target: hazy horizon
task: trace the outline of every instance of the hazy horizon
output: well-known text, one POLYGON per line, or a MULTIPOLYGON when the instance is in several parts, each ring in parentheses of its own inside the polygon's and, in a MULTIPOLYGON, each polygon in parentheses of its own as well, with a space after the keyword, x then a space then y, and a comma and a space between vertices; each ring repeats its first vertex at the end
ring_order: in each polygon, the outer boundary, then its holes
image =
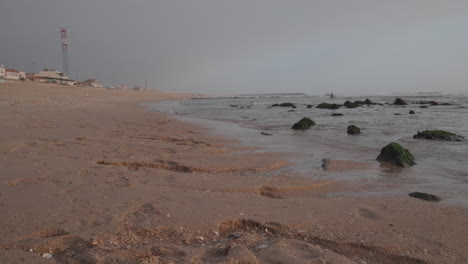
POLYGON ((62 69, 59 26, 67 27, 69 35, 70 78, 79 80, 95 78, 107 85, 123 84, 144 86, 147 79, 149 88, 167 91, 220 94, 273 93, 302 93, 317 95, 333 92, 338 95, 426 92, 465 93, 468 89, 468 35, 464 33, 468 27, 468 1, 456 0, 373 1, 369 0, 344 1, 330 0, 315 1, 305 0, 252 0, 144 1, 102 0, 98 1, 44 0, 5 0, 0 5, 0 64, 26 71, 38 71, 44 68, 62 69))

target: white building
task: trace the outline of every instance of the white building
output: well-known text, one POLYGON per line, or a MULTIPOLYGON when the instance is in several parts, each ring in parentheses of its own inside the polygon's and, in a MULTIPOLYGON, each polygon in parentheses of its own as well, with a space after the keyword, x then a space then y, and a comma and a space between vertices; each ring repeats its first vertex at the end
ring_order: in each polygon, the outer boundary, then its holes
POLYGON ((6 71, 5 78, 11 80, 20 80, 20 72, 13 69, 6 69, 6 71))
POLYGON ((6 68, 5 70, 4 65, 0 65, 0 77, 1 77, 5 78, 6 76, 6 68))
POLYGON ((26 78, 26 72, 20 71, 19 72, 19 76, 20 80, 25 80, 26 78))
POLYGON ((104 88, 104 86, 99 82, 95 80, 97 79, 90 79, 83 81, 78 84, 79 86, 88 87, 100 88, 104 88))
POLYGON ((26 78, 26 73, 12 69, 7 69, 3 66, 5 65, 0 65, 0 78, 4 79, 13 80, 25 80, 26 78))
POLYGON ((47 79, 63 80, 67 80, 70 78, 62 73, 62 72, 54 70, 43 70, 45 71, 41 71, 35 74, 34 73, 34 77, 44 78, 47 79))

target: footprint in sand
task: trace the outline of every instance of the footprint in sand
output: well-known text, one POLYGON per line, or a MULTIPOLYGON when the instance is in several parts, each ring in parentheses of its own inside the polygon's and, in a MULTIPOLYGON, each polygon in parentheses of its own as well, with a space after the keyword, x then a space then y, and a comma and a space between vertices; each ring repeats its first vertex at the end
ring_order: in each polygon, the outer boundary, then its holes
POLYGON ((358 212, 361 217, 373 220, 376 220, 381 219, 379 215, 377 213, 370 209, 364 208, 359 208, 358 212))
POLYGON ((291 239, 279 239, 264 249, 259 250, 255 252, 260 259, 262 259, 262 263, 335 263, 339 264, 350 263, 354 263, 353 261, 345 256, 341 255, 329 250, 322 248, 319 246, 291 239))
POLYGON ((151 203, 143 203, 145 204, 138 205, 125 212, 120 216, 118 216, 116 220, 121 226, 126 227, 154 228, 161 219, 161 210, 151 203))
POLYGON ((283 199, 283 192, 279 189, 271 187, 266 186, 262 186, 257 190, 258 194, 259 194, 266 197, 276 199, 283 199))
POLYGON ((117 187, 128 187, 130 184, 130 179, 127 177, 121 176, 123 177, 118 177, 113 179, 112 182, 117 187))

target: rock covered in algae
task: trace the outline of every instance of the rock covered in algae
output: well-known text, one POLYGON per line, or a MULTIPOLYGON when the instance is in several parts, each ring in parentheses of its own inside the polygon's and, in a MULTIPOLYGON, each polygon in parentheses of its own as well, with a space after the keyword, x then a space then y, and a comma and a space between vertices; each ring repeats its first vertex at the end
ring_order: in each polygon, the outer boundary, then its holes
POLYGON ((462 141, 464 137, 453 133, 442 130, 427 130, 420 132, 419 130, 416 135, 413 136, 413 138, 418 139, 439 140, 452 141, 462 141))
POLYGON ((409 151, 397 143, 393 142, 391 142, 386 146, 382 149, 380 154, 377 158, 377 161, 384 162, 392 163, 393 164, 400 167, 407 167, 412 166, 416 164, 413 156, 409 151))
POLYGON ((413 192, 409 194, 407 194, 411 197, 420 199, 428 201, 437 202, 441 200, 438 196, 426 193, 420 192, 413 192))
POLYGON ((355 102, 347 101, 343 104, 343 105, 348 108, 356 108, 360 106, 361 105, 355 102))
POLYGON ((274 104, 270 107, 289 107, 296 108, 296 105, 292 103, 286 102, 288 103, 274 104))
POLYGON ((337 109, 341 107, 341 105, 333 103, 329 103, 323 102, 316 106, 318 107, 315 108, 326 109, 337 109))
POLYGON ((310 119, 310 118, 304 117, 292 126, 292 129, 301 130, 309 129, 311 125, 312 126, 316 124, 313 120, 310 119))
POLYGON ((393 104, 396 105, 408 105, 408 103, 402 99, 400 98, 396 98, 393 104))
POLYGON ((354 135, 360 134, 361 133, 360 128, 354 125, 349 125, 347 128, 347 134, 354 135))

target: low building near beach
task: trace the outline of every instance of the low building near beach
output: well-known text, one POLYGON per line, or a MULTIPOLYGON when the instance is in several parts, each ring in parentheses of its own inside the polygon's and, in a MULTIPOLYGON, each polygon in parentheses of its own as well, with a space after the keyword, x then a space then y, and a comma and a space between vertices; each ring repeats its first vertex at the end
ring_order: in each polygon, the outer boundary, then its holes
MULTIPOLYGON (((14 69, 6 69, 5 72, 5 79, 12 80, 20 80, 21 72, 18 71, 14 69)), ((24 76, 25 78, 25 74, 24 72, 24 76)))
POLYGON ((0 65, 0 78, 3 78, 4 81, 5 79, 12 80, 25 80, 26 78, 26 73, 21 71, 18 71, 14 69, 9 69, 4 67, 4 65, 0 65))
POLYGON ((127 90, 128 88, 128 87, 122 84, 119 84, 115 86, 115 89, 120 90, 127 90))
POLYGON ((52 69, 52 70, 45 69, 35 74, 34 73, 34 77, 37 77, 45 79, 58 80, 69 80, 69 77, 64 74, 63 72, 57 71, 52 69))
POLYGON ((6 74, 6 68, 5 70, 4 65, 0 65, 0 78, 5 78, 6 74))
POLYGON ((82 82, 78 83, 78 86, 86 87, 103 88, 105 87, 99 82, 95 79, 89 79, 87 80, 86 80, 82 82))
POLYGON ((39 82, 52 83, 56 83, 64 85, 74 85, 77 83, 74 81, 69 79, 69 77, 67 76, 62 72, 52 69, 53 70, 44 69, 44 70, 34 74, 29 74, 27 77, 28 80, 39 82))

